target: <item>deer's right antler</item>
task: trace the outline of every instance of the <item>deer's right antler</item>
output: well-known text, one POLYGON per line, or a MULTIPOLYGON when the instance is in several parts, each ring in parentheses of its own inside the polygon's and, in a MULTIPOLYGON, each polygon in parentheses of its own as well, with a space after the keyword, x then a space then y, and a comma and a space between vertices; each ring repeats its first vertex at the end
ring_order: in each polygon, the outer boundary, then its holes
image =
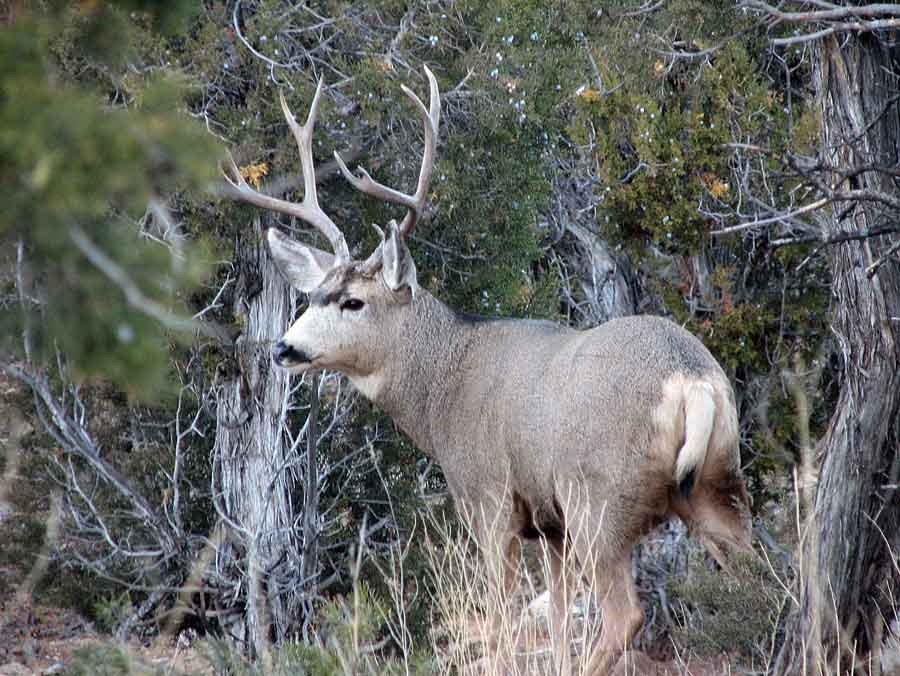
POLYGON ((331 218, 320 208, 317 198, 315 172, 312 148, 312 138, 320 101, 323 82, 320 78, 305 124, 300 126, 286 103, 283 93, 279 91, 280 103, 286 120, 296 140, 300 155, 304 185, 304 197, 301 203, 291 202, 258 192, 249 186, 232 159, 231 164, 232 176, 225 172, 225 177, 236 191, 236 197, 245 202, 303 220, 318 229, 329 241, 339 262, 350 261, 349 249, 343 234, 331 218))
POLYGON ((430 85, 430 105, 427 109, 419 97, 406 86, 401 84, 401 89, 414 103, 422 116, 424 127, 424 149, 417 187, 415 193, 411 194, 404 193, 375 181, 363 167, 357 167, 360 176, 354 175, 347 167, 338 153, 334 154, 344 176, 353 186, 362 192, 387 202, 407 207, 407 213, 400 227, 400 234, 407 236, 413 231, 425 208, 435 159, 440 116, 440 96, 436 78, 426 65, 424 69, 430 85))

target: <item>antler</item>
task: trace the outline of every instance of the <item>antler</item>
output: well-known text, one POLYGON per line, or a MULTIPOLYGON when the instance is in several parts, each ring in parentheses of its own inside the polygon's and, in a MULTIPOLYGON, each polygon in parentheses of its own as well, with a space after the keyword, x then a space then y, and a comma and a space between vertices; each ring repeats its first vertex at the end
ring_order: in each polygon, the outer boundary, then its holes
POLYGON ((304 221, 318 229, 329 241, 339 261, 350 261, 349 250, 344 236, 332 219, 320 207, 317 200, 315 170, 312 149, 312 138, 318 110, 323 82, 320 78, 305 124, 300 126, 286 103, 283 93, 279 91, 280 103, 285 117, 298 145, 304 182, 304 195, 302 203, 291 202, 258 192, 249 186, 232 159, 231 166, 234 177, 230 176, 226 172, 225 177, 236 191, 236 197, 245 202, 294 217, 304 221))
POLYGON ((375 181, 363 167, 357 167, 360 176, 354 175, 347 167, 338 153, 333 153, 345 178, 358 190, 387 202, 404 206, 408 211, 400 227, 400 233, 405 236, 412 232, 424 210, 434 164, 440 116, 440 97, 437 82, 432 72, 425 65, 424 69, 430 84, 430 105, 428 110, 417 95, 404 85, 400 86, 404 93, 411 99, 418 109, 424 122, 425 144, 417 187, 414 194, 404 193, 375 181))

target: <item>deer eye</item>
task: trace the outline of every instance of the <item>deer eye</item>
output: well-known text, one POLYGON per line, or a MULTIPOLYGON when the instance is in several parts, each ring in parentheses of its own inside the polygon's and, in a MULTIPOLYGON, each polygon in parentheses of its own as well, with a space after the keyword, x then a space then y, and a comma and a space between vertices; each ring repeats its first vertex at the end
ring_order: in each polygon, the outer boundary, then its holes
POLYGON ((358 311, 364 307, 364 301, 354 298, 350 298, 340 303, 340 310, 358 311))

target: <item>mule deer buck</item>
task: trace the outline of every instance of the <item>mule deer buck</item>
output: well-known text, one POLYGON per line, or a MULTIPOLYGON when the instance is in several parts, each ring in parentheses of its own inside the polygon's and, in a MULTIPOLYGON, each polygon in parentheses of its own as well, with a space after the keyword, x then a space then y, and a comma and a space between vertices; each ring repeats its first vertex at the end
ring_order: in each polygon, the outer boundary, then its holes
MULTIPOLYGON (((506 591, 515 590, 521 539, 544 539, 550 554, 551 625, 556 640, 565 641, 567 557, 581 563, 586 582, 602 607, 602 628, 588 660, 587 674, 605 674, 613 667, 645 619, 631 574, 630 551, 639 538, 672 514, 681 517, 721 563, 725 546, 750 550, 748 499, 739 464, 737 415, 731 387, 722 369, 698 339, 667 319, 645 316, 616 319, 582 332, 546 321, 472 318, 453 311, 418 284, 415 264, 405 242, 425 209, 438 138, 440 103, 437 81, 426 67, 430 90, 429 108, 408 88, 403 87, 424 121, 424 155, 415 192, 409 195, 377 182, 362 168, 354 175, 335 152, 343 176, 358 190, 407 209, 402 223, 390 222, 379 246, 365 261, 353 260, 341 230, 318 205, 311 139, 322 92, 321 80, 304 126, 297 123, 281 95, 281 107, 300 150, 305 192, 302 204, 285 201, 253 190, 233 164, 227 176, 240 200, 303 220, 320 231, 331 244, 334 254, 294 241, 273 228, 266 234, 274 261, 292 285, 309 296, 308 308, 274 347, 274 361, 295 373, 331 368, 345 374, 361 393, 389 413, 417 446, 440 463, 457 507, 468 516, 485 552, 499 552, 506 591)), ((556 645, 567 653, 567 641, 556 645)))

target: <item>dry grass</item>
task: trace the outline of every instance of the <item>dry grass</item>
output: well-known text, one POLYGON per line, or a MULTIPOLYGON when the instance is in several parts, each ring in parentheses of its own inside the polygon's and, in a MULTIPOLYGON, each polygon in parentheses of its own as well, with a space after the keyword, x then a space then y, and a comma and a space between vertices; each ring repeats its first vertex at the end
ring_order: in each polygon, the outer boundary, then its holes
MULTIPOLYGON (((558 630, 551 623, 550 600, 546 582, 550 574, 550 553, 540 542, 532 543, 519 566, 520 587, 508 594, 502 584, 501 558, 496 551, 486 551, 468 527, 450 524, 430 512, 426 517, 428 567, 434 592, 431 600, 436 613, 431 635, 432 650, 440 672, 492 676, 553 675, 563 673, 579 676, 585 674, 591 647, 600 635, 602 616, 597 599, 586 584, 594 567, 594 561, 577 561, 573 555, 569 560, 570 574, 566 592, 569 603, 566 651, 556 649, 554 637, 558 630)), ((691 660, 685 657, 667 662, 654 662, 643 652, 629 651, 622 657, 616 673, 655 674, 686 673, 690 661, 692 673, 721 673, 722 658, 691 660)), ((488 537, 490 543, 500 538, 488 537)))
MULTIPOLYGON (((489 568, 498 557, 485 554, 469 530, 428 512, 426 526, 417 531, 426 556, 430 599, 417 599, 434 607, 429 655, 416 655, 408 622, 410 580, 404 566, 406 551, 397 551, 382 571, 388 580, 389 599, 383 605, 371 598, 361 583, 349 597, 335 601, 325 612, 324 630, 307 645, 292 645, 272 652, 265 667, 246 662, 233 647, 219 645, 207 650, 206 667, 193 649, 189 671, 180 671, 186 663, 173 659, 185 654, 182 637, 146 650, 135 646, 124 647, 113 655, 108 644, 96 643, 73 663, 76 673, 89 673, 97 664, 109 662, 110 673, 223 673, 256 675, 266 673, 403 674, 447 673, 493 676, 537 676, 564 673, 579 676, 585 673, 587 648, 599 633, 602 618, 583 581, 583 565, 573 577, 568 666, 562 672, 559 652, 553 650, 545 581, 549 571, 549 554, 535 543, 520 565, 521 586, 512 594, 505 593, 498 582, 501 570, 489 568), (390 642, 385 645, 383 627, 387 627, 390 642), (326 670, 309 669, 314 664, 326 670)), ((671 648, 676 657, 662 661, 651 660, 644 652, 627 651, 614 673, 655 676, 769 673, 784 605, 796 602, 789 579, 780 579, 780 594, 761 582, 759 566, 736 578, 709 570, 706 561, 698 561, 692 571, 692 589, 673 592, 672 605, 680 604, 684 612, 673 614, 678 627, 671 648), (735 650, 721 653, 730 640, 736 645, 757 633, 761 613, 768 624, 761 627, 766 640, 757 646, 759 659, 749 672, 735 650), (739 620, 729 625, 724 616, 733 610, 739 620), (712 649, 702 647, 707 639, 715 642, 712 649)), ((900 643, 893 633, 886 638, 884 654, 857 666, 849 673, 860 676, 889 676, 900 673, 900 643)), ((823 663, 815 673, 838 673, 823 663)))

